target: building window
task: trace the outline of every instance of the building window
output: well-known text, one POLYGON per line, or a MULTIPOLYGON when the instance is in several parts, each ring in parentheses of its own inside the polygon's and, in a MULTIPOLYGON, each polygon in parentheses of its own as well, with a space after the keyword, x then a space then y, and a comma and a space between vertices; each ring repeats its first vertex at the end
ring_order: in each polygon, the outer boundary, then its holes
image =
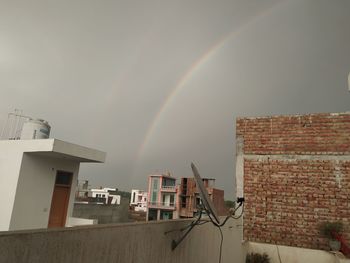
POLYGON ((187 197, 183 196, 181 198, 181 206, 182 208, 186 208, 186 198, 187 197))
POLYGON ((151 193, 152 191, 151 199, 151 203, 156 203, 158 200, 158 192, 159 178, 152 178, 153 181, 151 185, 152 185, 152 186, 151 193))
POLYGON ((161 211, 160 215, 160 219, 165 220, 169 219, 173 219, 173 213, 170 211, 161 211))
POLYGON ((57 173, 56 180, 55 184, 62 185, 70 185, 71 183, 71 181, 72 173, 59 171, 57 173))
POLYGON ((196 199, 196 207, 197 207, 201 204, 201 200, 198 196, 196 199))
POLYGON ((149 221, 153 220, 157 220, 157 210, 153 209, 149 209, 148 219, 149 221))

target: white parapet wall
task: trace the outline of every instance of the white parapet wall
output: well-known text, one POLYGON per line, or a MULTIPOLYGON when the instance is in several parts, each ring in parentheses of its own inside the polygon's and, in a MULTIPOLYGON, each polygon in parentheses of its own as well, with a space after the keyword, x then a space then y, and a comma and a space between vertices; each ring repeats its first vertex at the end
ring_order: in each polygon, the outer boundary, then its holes
POLYGON ((96 219, 87 219, 83 218, 69 217, 67 227, 81 226, 86 225, 93 225, 98 224, 98 220, 96 219))
POLYGON ((346 259, 340 252, 335 253, 321 250, 310 249, 294 247, 262 243, 250 242, 246 242, 245 245, 248 254, 252 252, 261 254, 266 253, 269 257, 271 263, 334 263, 350 263, 350 259, 346 259))

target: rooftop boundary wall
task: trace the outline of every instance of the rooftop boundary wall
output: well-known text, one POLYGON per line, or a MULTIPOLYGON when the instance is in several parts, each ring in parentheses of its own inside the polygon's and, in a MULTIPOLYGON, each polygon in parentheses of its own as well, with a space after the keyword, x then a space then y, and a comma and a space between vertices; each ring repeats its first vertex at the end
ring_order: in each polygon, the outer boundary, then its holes
MULTIPOLYGON (((20 231, 0 232, 0 263, 48 263, 64 262, 69 263, 106 263, 115 262, 125 263, 129 262, 136 263, 152 262, 157 263, 191 263, 196 262, 209 263, 218 262, 219 256, 220 235, 219 230, 210 223, 195 227, 182 243, 172 252, 171 247, 172 238, 178 238, 181 234, 177 231, 164 235, 166 231, 178 229, 190 224, 191 220, 171 220, 164 221, 141 223, 132 223, 88 226, 67 228, 26 231, 20 231)), ((242 222, 238 220, 229 220, 223 229, 224 239, 222 254, 222 263, 237 262, 244 262, 244 249, 242 248, 240 230, 242 222)))

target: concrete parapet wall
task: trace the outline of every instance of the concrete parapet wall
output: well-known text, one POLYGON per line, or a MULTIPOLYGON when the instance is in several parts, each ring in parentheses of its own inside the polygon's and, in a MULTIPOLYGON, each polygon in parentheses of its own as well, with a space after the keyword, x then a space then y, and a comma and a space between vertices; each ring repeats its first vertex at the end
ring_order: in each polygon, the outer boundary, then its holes
MULTIPOLYGON (((126 263, 130 262, 137 263, 145 263, 149 262, 156 263, 192 263, 196 262, 207 263, 218 262, 219 255, 220 237, 219 230, 210 223, 196 227, 174 251, 171 250, 171 240, 179 237, 181 233, 177 231, 164 235, 166 231, 178 229, 190 223, 190 220, 171 220, 165 221, 142 223, 132 223, 108 225, 100 225, 55 229, 51 229, 28 231, 0 232, 0 263, 38 263, 75 262, 94 263, 115 262, 126 263)), ((244 252, 242 248, 240 232, 241 222, 232 220, 227 223, 223 229, 224 238, 222 263, 237 262, 244 262, 244 252)))

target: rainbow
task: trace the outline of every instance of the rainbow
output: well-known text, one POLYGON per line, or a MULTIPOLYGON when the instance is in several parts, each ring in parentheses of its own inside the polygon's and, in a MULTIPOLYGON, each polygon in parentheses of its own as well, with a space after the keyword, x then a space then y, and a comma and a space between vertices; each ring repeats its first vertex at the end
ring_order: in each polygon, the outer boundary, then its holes
POLYGON ((223 38, 210 48, 198 59, 188 68, 184 75, 180 78, 175 87, 167 97, 162 104, 159 110, 155 116, 148 130, 147 131, 143 141, 139 149, 138 154, 139 158, 143 155, 146 148, 150 141, 153 134, 157 128, 158 125, 161 121, 164 116, 166 111, 168 108, 185 86, 185 85, 191 78, 195 73, 199 71, 202 65, 209 60, 209 58, 213 56, 214 53, 224 45, 226 41, 230 38, 231 34, 229 34, 223 38))
POLYGON ((258 14, 253 17, 249 22, 243 25, 236 30, 230 32, 225 36, 223 37, 201 55, 186 71, 184 75, 180 78, 175 87, 167 97, 156 114, 147 131, 142 143, 139 148, 137 156, 138 161, 144 154, 145 150, 149 144, 152 137, 157 128, 164 117, 165 113, 171 104, 174 103, 176 96, 182 91, 186 84, 191 78, 194 75, 198 72, 205 63, 209 62, 212 57, 221 49, 222 49, 229 40, 233 37, 237 35, 250 25, 269 13, 283 2, 281 1, 264 10, 258 14))

